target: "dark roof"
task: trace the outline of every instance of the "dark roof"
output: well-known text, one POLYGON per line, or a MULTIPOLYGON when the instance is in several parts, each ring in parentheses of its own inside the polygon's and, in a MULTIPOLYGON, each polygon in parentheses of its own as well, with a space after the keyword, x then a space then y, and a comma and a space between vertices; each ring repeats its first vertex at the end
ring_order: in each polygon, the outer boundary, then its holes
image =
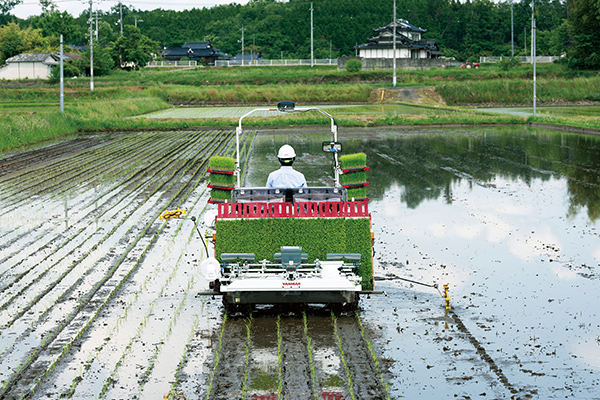
POLYGON ((75 61, 76 60, 80 60, 84 58, 80 53, 69 52, 65 52, 64 55, 70 59, 75 61))
MULTIPOLYGON (((423 33, 427 32, 427 30, 410 24, 407 20, 403 19, 396 19, 396 31, 406 31, 410 32, 423 33)), ((393 21, 387 25, 382 27, 372 29, 376 32, 379 32, 385 30, 393 30, 393 21)))
POLYGON ((184 57, 187 57, 191 60, 199 60, 205 58, 212 58, 217 59, 230 57, 229 55, 212 46, 210 42, 204 41, 202 42, 187 42, 181 47, 172 47, 164 49, 163 56, 167 59, 176 59, 184 57))
POLYGON ((185 48, 189 48, 195 50, 202 50, 211 49, 213 48, 209 41, 203 41, 201 42, 185 42, 182 47, 185 48))
POLYGON ((11 57, 6 60, 6 63, 19 62, 40 62, 44 63, 48 65, 57 65, 60 61, 60 56, 50 53, 27 53, 25 54, 21 54, 11 57), (50 60, 47 59, 50 57, 50 60))

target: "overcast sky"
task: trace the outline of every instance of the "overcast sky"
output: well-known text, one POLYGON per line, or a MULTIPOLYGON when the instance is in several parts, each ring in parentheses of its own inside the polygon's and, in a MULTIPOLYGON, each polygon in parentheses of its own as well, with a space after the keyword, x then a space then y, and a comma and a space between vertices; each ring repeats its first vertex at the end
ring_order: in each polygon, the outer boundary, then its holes
MULTIPOLYGON (((132 7, 139 10, 152 10, 158 8, 176 10, 182 10, 196 8, 209 8, 217 5, 234 3, 241 4, 246 4, 249 0, 173 0, 169 1, 151 0, 147 1, 137 0, 121 0, 122 4, 132 7)), ((53 0, 53 2, 61 12, 66 11, 75 17, 79 16, 83 10, 89 9, 89 0, 53 0)), ((39 0, 23 0, 22 4, 15 7, 10 13, 16 16, 25 19, 33 15, 38 15, 42 12, 39 4, 39 0)), ((98 9, 104 11, 108 11, 114 6, 120 3, 118 0, 93 0, 93 10, 98 9)))

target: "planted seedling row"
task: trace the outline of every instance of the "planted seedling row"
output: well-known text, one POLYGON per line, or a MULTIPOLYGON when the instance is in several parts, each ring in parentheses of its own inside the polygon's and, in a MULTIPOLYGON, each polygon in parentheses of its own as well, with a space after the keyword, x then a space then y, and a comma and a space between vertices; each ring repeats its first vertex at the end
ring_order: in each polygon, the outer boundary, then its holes
MULTIPOLYGON (((378 358, 357 315, 324 314, 322 310, 299 314, 286 312, 282 314, 270 315, 271 311, 259 310, 256 315, 229 318, 218 354, 213 355, 219 364, 214 370, 213 383, 203 397, 207 399, 223 399, 228 398, 241 399, 266 397, 282 399, 361 398, 384 399, 389 397, 378 358)), ((180 385, 174 392, 193 398, 201 393, 188 386, 188 391, 182 390, 180 385)))
POLYGON ((334 322, 335 332, 337 338, 341 356, 347 378, 349 390, 352 398, 360 399, 369 398, 374 399, 387 397, 387 389, 381 379, 381 374, 378 368, 378 360, 370 346, 370 342, 366 341, 362 335, 360 322, 356 315, 352 316, 336 316, 332 314, 332 318, 334 322))
POLYGON ((89 136, 87 137, 80 137, 76 139, 67 141, 63 141, 47 146, 27 151, 8 154, 3 154, 0 158, 0 176, 3 176, 21 171, 28 168, 31 164, 39 163, 41 159, 49 161, 62 158, 66 152, 77 152, 82 151, 97 145, 98 141, 96 138, 89 136))
MULTIPOLYGON (((115 202, 117 194, 113 193, 111 188, 110 195, 106 200, 94 190, 93 197, 88 201, 88 205, 82 208, 83 217, 81 221, 87 226, 90 226, 90 219, 95 218, 98 224, 98 214, 102 214, 102 208, 113 208, 111 201, 115 202)), ((22 259, 27 258, 30 252, 34 251, 39 252, 40 248, 39 244, 45 242, 41 242, 35 237, 28 242, 22 243, 21 247, 15 248, 14 253, 22 259), (31 244, 33 243, 38 244, 37 248, 31 244)), ((46 231, 51 232, 56 229, 56 224, 51 221, 45 220, 41 225, 47 226, 46 231)), ((122 196, 129 196, 130 194, 121 187, 118 188, 122 196)), ((23 233, 21 237, 28 238, 32 235, 28 232, 36 229, 34 228, 23 233)), ((5 258, 1 264, 7 269, 9 264, 5 258)), ((155 164, 159 162, 163 159, 160 157, 154 159, 152 163, 155 164)), ((57 241, 59 238, 54 235, 53 238, 57 241)), ((119 182, 115 182, 112 186, 116 186, 119 182)), ((63 233, 63 237, 68 235, 68 233, 63 233)), ((60 249, 65 245, 59 244, 60 249)), ((138 180, 140 177, 132 177, 138 180)), ((109 221, 110 217, 104 219, 109 221)), ((129 180, 133 183, 133 178, 129 180)), ((129 181, 125 179, 125 184, 129 181)), ((139 187, 142 188, 141 181, 139 187)), ((15 246, 11 246, 13 249, 15 246)))
MULTIPOLYGON (((65 253, 67 249, 72 249, 74 246, 69 247, 69 241, 77 238, 90 237, 95 234, 98 227, 91 224, 87 221, 83 221, 84 228, 80 228, 80 230, 73 234, 64 233, 59 237, 55 238, 56 243, 54 248, 50 248, 46 249, 47 246, 43 246, 37 250, 35 254, 29 257, 19 254, 19 259, 18 263, 23 263, 23 268, 28 264, 22 262, 26 260, 29 262, 37 263, 47 262, 48 257, 53 256, 56 260, 57 252, 65 253), (82 235, 84 229, 92 232, 88 235, 82 235), (46 258, 41 259, 42 255, 46 258)), ((100 215, 105 221, 109 221, 117 215, 127 215, 128 211, 127 208, 132 206, 130 203, 136 202, 132 195, 141 194, 146 190, 145 182, 140 180, 137 187, 130 187, 131 193, 122 190, 121 199, 128 199, 129 203, 124 204, 120 210, 116 206, 113 202, 109 202, 96 212, 104 212, 107 214, 100 215)), ((158 165, 155 169, 155 175, 149 178, 156 179, 157 174, 161 174, 164 169, 162 165, 158 165)), ((23 276, 13 272, 16 281, 23 276)), ((24 272, 32 273, 26 267, 24 272)), ((72 226, 70 230, 74 230, 76 226, 72 226)), ((10 263, 5 259, 5 265, 10 263)), ((113 197, 113 201, 120 200, 113 197)), ((6 276, 3 281, 7 281, 6 276)), ((101 230, 105 228, 100 227, 101 230)), ((93 237, 91 240, 94 241, 93 237)))
MULTIPOLYGON (((105 370, 116 369, 109 364, 115 353, 119 353, 118 346, 125 347, 131 332, 136 332, 140 326, 144 326, 146 330, 159 331, 164 328, 165 311, 157 317, 156 305, 160 298, 179 295, 178 288, 185 283, 186 287, 185 297, 189 298, 192 281, 200 279, 199 273, 183 262, 183 256, 192 241, 192 236, 195 232, 190 225, 188 239, 184 245, 174 249, 180 257, 176 262, 169 260, 170 255, 160 251, 165 242, 170 240, 166 234, 160 235, 155 246, 150 251, 147 257, 153 259, 162 258, 161 262, 154 264, 144 263, 132 278, 132 282, 125 287, 120 297, 126 298, 124 306, 120 301, 113 301, 107 307, 106 316, 101 317, 101 323, 96 323, 87 336, 99 338, 100 345, 82 347, 64 363, 57 377, 51 376, 52 382, 63 382, 62 396, 73 397, 76 387, 80 396, 86 397, 85 393, 98 393, 103 384, 97 378, 105 370), (151 320, 159 320, 157 324, 150 324, 151 320), (184 273, 185 281, 180 278, 184 273), (77 369, 82 364, 85 368, 77 369), (180 267, 183 263, 183 273, 180 267), (140 282, 134 287, 134 282, 140 282), (135 280, 138 276, 143 279, 135 280)), ((193 321, 193 326, 197 325, 197 316, 192 309, 183 318, 187 321, 193 321)), ((174 338, 165 338, 165 342, 172 340, 184 350, 184 345, 178 335, 170 335, 174 338)), ((151 365, 145 368, 148 375, 156 363, 156 358, 151 365)), ((173 360, 173 352, 169 352, 168 360, 173 360)), ((156 356, 158 351, 166 346, 156 346, 156 356)), ((169 318, 172 309, 168 308, 166 313, 169 318)), ((162 380, 166 384, 171 380, 166 378, 162 380)), ((171 330, 180 331, 171 325, 171 330)), ((186 321, 179 323, 185 326, 186 321)), ((133 390, 135 385, 128 387, 133 390)), ((177 368, 174 364, 173 371, 177 368)), ((139 373, 139 369, 134 370, 139 373)))
POLYGON ((226 333, 222 339, 219 354, 215 354, 215 366, 213 375, 207 393, 206 398, 211 400, 222 399, 241 398, 243 389, 243 381, 246 369, 245 365, 246 353, 246 321, 242 318, 232 318, 227 321, 226 333))
MULTIPOLYGON (((81 230, 68 239, 75 239, 75 241, 81 241, 87 237, 89 241, 93 243, 92 250, 94 250, 105 241, 104 240, 112 237, 116 228, 119 226, 123 226, 124 221, 129 218, 127 209, 119 210, 114 208, 109 210, 114 215, 124 215, 121 220, 121 223, 115 225, 112 231, 107 233, 101 241, 94 238, 95 232, 94 226, 87 225, 88 235, 83 235, 81 230)), ((48 252, 52 257, 61 257, 60 254, 67 254, 63 258, 73 253, 76 249, 81 252, 80 245, 72 247, 68 246, 67 243, 60 243, 57 250, 54 252, 48 252)), ((55 263, 45 269, 44 274, 49 271, 52 271, 55 275, 59 273, 59 270, 55 267, 63 260, 60 258, 55 263)), ((40 266, 45 264, 44 260, 35 261, 35 257, 33 260, 29 259, 28 261, 38 262, 40 266)), ((80 259, 84 259, 89 256, 90 250, 87 250, 80 259)), ((51 288, 42 282, 42 285, 47 291, 51 288)), ((36 282, 39 278, 35 279, 28 279, 27 282, 36 282)), ((24 298, 23 293, 16 293, 22 298, 24 298)), ((42 256, 45 252, 40 251, 38 256, 42 256)), ((71 268, 62 273, 64 274, 68 273, 71 268)), ((37 298, 33 298, 32 302, 37 302, 37 298)), ((151 205, 148 201, 145 207, 151 205)), ((101 252, 103 249, 97 252, 102 256, 101 252)), ((74 267, 76 264, 74 263, 70 266, 74 267)), ((11 315, 15 315, 14 311, 11 315)))
MULTIPOLYGON (((101 205, 103 198, 98 191, 97 186, 90 183, 79 182, 73 187, 90 187, 87 191, 77 195, 79 202, 69 198, 71 192, 66 192, 60 187, 65 185, 62 181, 57 189, 66 198, 61 202, 56 202, 56 192, 52 196, 44 195, 44 202, 39 199, 35 201, 36 208, 43 208, 45 214, 57 215, 59 221, 44 219, 44 223, 26 231, 21 236, 39 243, 38 238, 33 237, 29 232, 45 227, 45 232, 55 231, 62 216, 66 211, 67 203, 71 212, 70 219, 77 221, 79 216, 86 217, 101 205)), ((98 176, 103 176, 106 181, 100 189, 110 194, 118 186, 121 192, 125 184, 117 177, 130 169, 124 167, 126 160, 103 160, 110 154, 114 153, 116 149, 111 149, 107 154, 94 152, 96 158, 88 163, 90 167, 86 175, 86 180, 98 176), (106 171, 101 168, 105 165, 111 167, 111 171, 106 171)), ((147 154, 138 154, 130 155, 129 161, 150 156, 153 164, 162 159, 161 155, 156 153, 160 151, 162 146, 157 147, 153 146, 147 150, 147 154)), ((20 210, 25 206, 32 207, 25 203, 18 203, 13 211, 5 211, 4 218, 10 218, 13 214, 15 219, 21 216, 20 210)), ((27 249, 33 248, 29 243, 23 243, 22 248, 27 249)), ((129 180, 138 179, 135 174, 129 173, 129 180)), ((35 208, 28 211, 35 215, 40 211, 35 208)), ((142 168, 136 168, 139 175, 143 174, 142 168)), ((68 189, 77 193, 82 192, 78 189, 68 189)), ((140 163, 142 161, 135 161, 134 164, 140 163)), ((147 169, 152 169, 150 164, 147 169)))
MULTIPOLYGON (((32 183, 40 183, 41 179, 52 181, 64 181, 66 188, 61 189, 69 188, 76 181, 68 176, 64 177, 61 174, 76 175, 80 174, 82 168, 87 169, 93 168, 101 170, 106 167, 113 166, 122 166, 131 163, 132 160, 125 157, 128 154, 135 157, 137 151, 150 148, 152 141, 156 145, 161 140, 156 140, 156 136, 152 133, 146 132, 132 133, 126 135, 116 134, 107 139, 97 139, 95 145, 75 154, 74 152, 67 152, 73 155, 67 159, 60 158, 52 160, 39 172, 34 170, 26 171, 18 176, 31 182, 29 187, 33 187, 32 183), (124 160, 114 165, 113 160, 123 159, 124 160)), ((43 185, 38 185, 37 190, 51 189, 43 185)), ((103 176, 103 174, 91 174, 90 177, 95 178, 103 176)))

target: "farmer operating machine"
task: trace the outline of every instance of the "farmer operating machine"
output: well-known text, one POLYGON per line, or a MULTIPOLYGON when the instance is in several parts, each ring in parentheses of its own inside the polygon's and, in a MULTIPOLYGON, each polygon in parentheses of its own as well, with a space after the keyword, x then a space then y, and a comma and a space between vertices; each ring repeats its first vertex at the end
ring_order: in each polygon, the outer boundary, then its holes
POLYGON ((342 144, 337 141, 337 127, 332 116, 318 108, 297 108, 292 101, 278 102, 278 109, 255 109, 241 117, 236 132, 236 159, 224 157, 213 157, 209 164, 211 196, 210 202, 217 205, 216 213, 208 214, 204 221, 213 231, 209 237, 215 253, 203 261, 200 266, 203 275, 210 284, 211 294, 223 295, 223 303, 228 310, 249 308, 257 304, 305 303, 320 303, 352 309, 357 306, 360 294, 373 293, 372 230, 365 188, 367 167, 364 153, 342 156, 342 144), (282 113, 317 111, 331 118, 331 140, 322 142, 322 151, 331 154, 333 170, 333 186, 286 189, 241 186, 239 142, 244 118, 257 111, 278 111, 282 113))

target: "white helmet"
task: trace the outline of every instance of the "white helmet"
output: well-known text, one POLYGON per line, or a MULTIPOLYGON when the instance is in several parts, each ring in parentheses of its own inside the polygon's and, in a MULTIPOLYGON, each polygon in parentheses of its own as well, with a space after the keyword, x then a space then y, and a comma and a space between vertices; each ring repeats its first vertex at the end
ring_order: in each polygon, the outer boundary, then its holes
POLYGON ((292 146, 286 144, 282 146, 279 150, 277 157, 281 159, 288 159, 296 157, 296 154, 292 146))

